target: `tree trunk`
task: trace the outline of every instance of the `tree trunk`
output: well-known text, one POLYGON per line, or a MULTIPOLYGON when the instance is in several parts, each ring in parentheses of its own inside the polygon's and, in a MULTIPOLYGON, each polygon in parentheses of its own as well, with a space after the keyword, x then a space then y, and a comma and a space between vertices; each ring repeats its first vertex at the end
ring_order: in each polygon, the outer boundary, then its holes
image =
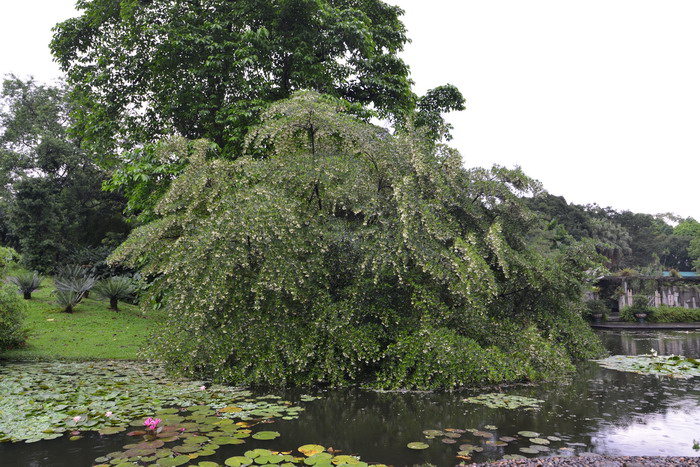
POLYGON ((73 308, 72 305, 68 305, 64 310, 65 313, 71 313, 73 312, 73 308))
POLYGON ((31 298, 31 292, 24 292, 23 295, 25 300, 30 300, 31 298))
POLYGON ((116 298, 110 298, 110 309, 114 310, 115 311, 119 311, 118 308, 118 299, 116 298))

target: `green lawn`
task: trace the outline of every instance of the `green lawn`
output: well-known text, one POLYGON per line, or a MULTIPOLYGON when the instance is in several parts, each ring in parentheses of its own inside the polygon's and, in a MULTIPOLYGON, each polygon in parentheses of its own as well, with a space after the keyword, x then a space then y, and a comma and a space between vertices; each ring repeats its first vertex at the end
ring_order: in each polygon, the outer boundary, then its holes
POLYGON ((162 316, 160 312, 142 313, 138 307, 119 302, 119 312, 108 310, 108 301, 96 299, 92 297, 85 299, 77 306, 73 314, 63 313, 61 307, 54 303, 52 295, 53 285, 51 280, 45 278, 43 286, 32 294, 32 299, 25 302, 29 307, 26 323, 30 333, 25 347, 0 353, 0 357, 8 359, 70 359, 81 360, 104 359, 143 359, 139 354, 140 350, 147 347, 149 335, 156 330, 158 323, 162 316))

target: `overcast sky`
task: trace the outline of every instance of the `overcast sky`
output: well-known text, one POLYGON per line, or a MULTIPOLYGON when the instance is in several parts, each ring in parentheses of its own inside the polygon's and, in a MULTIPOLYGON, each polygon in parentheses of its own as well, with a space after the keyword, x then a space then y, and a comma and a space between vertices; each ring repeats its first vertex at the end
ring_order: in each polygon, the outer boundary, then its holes
MULTIPOLYGON (((422 0, 388 0, 407 10, 404 19, 411 41, 403 56, 410 66, 418 94, 446 82, 458 86, 467 100, 467 110, 449 117, 455 128, 453 145, 461 151, 467 166, 519 165, 550 192, 579 204, 592 203, 646 213, 672 212, 700 220, 700 183, 700 2, 694 0, 422 0)), ((0 13, 0 73, 33 74, 39 81, 50 81, 60 75, 47 50, 53 24, 74 15, 73 0, 4 0, 0 13)))

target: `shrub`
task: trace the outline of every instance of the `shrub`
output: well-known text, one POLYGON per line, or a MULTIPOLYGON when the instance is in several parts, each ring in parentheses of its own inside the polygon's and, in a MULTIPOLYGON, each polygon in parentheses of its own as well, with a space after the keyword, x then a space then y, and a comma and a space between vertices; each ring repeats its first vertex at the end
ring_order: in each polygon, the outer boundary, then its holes
POLYGON ((71 313, 74 311, 74 307, 83 299, 83 294, 73 289, 57 289, 52 292, 56 299, 57 304, 63 307, 63 311, 67 313, 71 313))
POLYGON ((659 323, 688 322, 700 322, 700 309, 689 309, 681 307, 674 307, 663 305, 653 309, 653 314, 649 316, 649 321, 659 323))
POLYGON ((588 319, 592 319, 594 314, 601 314, 604 316, 606 316, 610 310, 605 300, 596 299, 598 300, 591 300, 585 303, 585 315, 588 319))
POLYGON ((26 304, 20 299, 11 286, 0 283, 0 350, 16 347, 22 344, 26 338, 26 331, 23 326, 26 310, 26 304))
POLYGON ((0 277, 4 274, 8 266, 15 262, 19 259, 19 255, 13 248, 0 246, 0 277))
POLYGON ((124 300, 130 298, 135 294, 137 289, 132 279, 122 276, 114 276, 100 281, 94 286, 94 290, 97 295, 110 301, 110 308, 115 311, 118 311, 118 300, 124 300))
POLYGON ((7 277, 9 281, 17 286, 20 293, 22 293, 25 300, 31 299, 31 294, 41 286, 43 279, 37 272, 29 272, 25 273, 21 273, 16 276, 7 277))
POLYGON ((54 281, 56 290, 63 292, 72 291, 80 295, 80 298, 86 297, 88 293, 95 284, 97 279, 93 276, 82 274, 69 274, 72 272, 77 272, 77 270, 64 270, 62 275, 55 277, 54 281))
POLYGON ((648 301, 641 299, 635 298, 633 305, 625 307, 620 311, 620 318, 622 321, 633 322, 637 320, 634 315, 637 313, 646 313, 647 315, 646 321, 653 322, 654 317, 655 313, 655 308, 648 305, 648 301))

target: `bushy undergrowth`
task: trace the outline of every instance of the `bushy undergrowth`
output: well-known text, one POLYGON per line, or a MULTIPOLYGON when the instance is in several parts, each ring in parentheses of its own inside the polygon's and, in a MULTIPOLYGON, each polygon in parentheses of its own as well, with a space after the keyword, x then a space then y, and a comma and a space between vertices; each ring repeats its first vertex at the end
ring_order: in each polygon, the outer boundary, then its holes
POLYGON ((14 287, 5 284, 0 281, 0 350, 17 347, 23 343, 26 338, 26 331, 23 326, 26 312, 26 305, 17 293, 14 287))
POLYGON ((165 304, 169 318, 154 346, 170 368, 186 375, 244 384, 299 385, 322 384, 339 385, 362 384, 385 388, 449 388, 505 382, 559 378, 571 370, 574 361, 599 354, 601 347, 578 311, 585 271, 594 266, 592 247, 574 242, 545 252, 531 247, 530 237, 537 222, 519 199, 539 186, 516 169, 463 169, 461 157, 454 151, 409 134, 395 136, 341 112, 344 104, 310 93, 302 93, 271 108, 263 125, 248 138, 248 154, 233 162, 216 159, 208 142, 172 139, 160 147, 191 163, 156 208, 160 219, 135 230, 111 259, 141 267, 154 281, 148 292, 165 304))
MULTIPOLYGON (((650 313, 645 320, 652 323, 695 322, 700 322, 700 309, 689 309, 681 307, 673 307, 665 305, 657 307, 648 307, 644 308, 650 313)), ((630 322, 637 321, 633 314, 635 309, 632 307, 625 307, 620 312, 620 316, 621 320, 630 322)))

